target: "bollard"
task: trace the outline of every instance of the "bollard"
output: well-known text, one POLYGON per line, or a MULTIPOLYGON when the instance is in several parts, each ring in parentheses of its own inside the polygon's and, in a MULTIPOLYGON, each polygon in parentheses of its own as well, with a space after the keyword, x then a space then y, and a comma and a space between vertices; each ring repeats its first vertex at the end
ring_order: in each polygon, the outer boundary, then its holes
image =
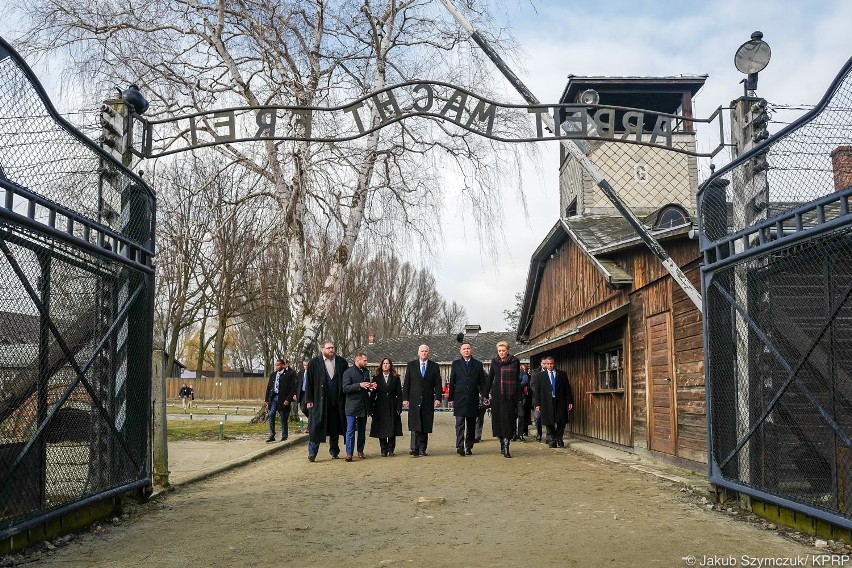
POLYGON ((238 407, 236 405, 235 407, 235 415, 238 415, 239 411, 238 407))
POLYGON ((193 417, 192 413, 190 413, 189 418, 191 421, 193 418, 193 417))
POLYGON ((219 404, 218 406, 217 404, 217 410, 220 410, 221 409, 219 404))
POLYGON ((224 423, 220 421, 219 426, 219 439, 220 441, 224 440, 224 423))
POLYGON ((227 416, 228 416, 226 412, 224 415, 224 420, 227 420, 227 416))

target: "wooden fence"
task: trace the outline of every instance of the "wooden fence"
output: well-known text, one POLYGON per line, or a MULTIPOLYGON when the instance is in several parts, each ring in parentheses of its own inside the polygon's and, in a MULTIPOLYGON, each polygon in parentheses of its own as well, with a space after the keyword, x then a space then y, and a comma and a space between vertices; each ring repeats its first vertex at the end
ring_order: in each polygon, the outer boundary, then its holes
POLYGON ((184 382, 193 387, 196 400, 264 400, 266 386, 268 381, 268 377, 239 377, 237 378, 207 378, 187 380, 176 378, 166 378, 166 397, 171 398, 177 398, 184 382))

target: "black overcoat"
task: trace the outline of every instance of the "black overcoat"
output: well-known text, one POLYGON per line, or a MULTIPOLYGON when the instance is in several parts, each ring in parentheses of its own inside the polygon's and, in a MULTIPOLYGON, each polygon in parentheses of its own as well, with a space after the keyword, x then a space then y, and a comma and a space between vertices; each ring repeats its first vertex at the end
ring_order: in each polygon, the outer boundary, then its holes
POLYGON ((401 413, 402 409, 402 390, 400 376, 390 374, 386 383, 384 375, 380 374, 373 377, 373 382, 377 383, 377 388, 371 393, 372 417, 370 432, 370 437, 379 438, 388 438, 402 435, 401 413))
MULTIPOLYGON (((278 408, 290 408, 289 404, 285 407, 284 402, 292 403, 293 396, 296 392, 296 387, 297 376, 293 368, 287 367, 282 372, 279 382, 279 389, 278 408)), ((270 376, 268 381, 265 398, 265 402, 269 402, 273 395, 274 382, 277 371, 273 371, 270 376)))
POLYGON ((550 425, 566 423, 569 416, 568 404, 573 404, 573 394, 566 372, 554 369, 556 376, 556 384, 557 388, 556 397, 553 397, 550 379, 547 371, 540 371, 535 374, 531 382, 533 402, 533 407, 540 406, 541 424, 550 425))
POLYGON ((520 362, 515 356, 510 354, 508 360, 502 364, 498 356, 492 359, 486 383, 486 390, 491 399, 492 425, 493 436, 500 438, 511 438, 515 432, 517 416, 517 403, 520 398, 520 362), (515 384, 509 396, 504 396, 501 389, 500 370, 501 366, 509 366, 514 372, 515 378, 515 384))
POLYGON ((442 383, 439 365, 435 362, 428 359, 425 378, 421 376, 420 359, 408 362, 403 385, 403 400, 409 401, 408 420, 408 430, 413 431, 431 433, 433 429, 434 419, 434 400, 442 401, 442 383))
POLYGON ((367 417, 368 412, 369 392, 359 386, 361 382, 370 382, 370 374, 368 369, 361 369, 354 365, 343 374, 343 389, 345 397, 345 416, 367 417))
POLYGON ((477 417, 479 409, 479 395, 485 395, 485 383, 486 379, 483 364, 478 360, 472 357, 469 366, 469 370, 462 357, 452 362, 449 383, 449 400, 453 402, 453 416, 477 417))
MULTIPOLYGON (((309 438, 311 442, 320 443, 325 442, 327 437, 327 423, 325 385, 327 373, 323 357, 319 356, 310 361, 308 369, 308 384, 306 392, 306 401, 313 404, 313 408, 309 410, 309 427, 310 431, 309 438)), ((346 360, 339 356, 335 356, 335 377, 340 385, 337 406, 342 427, 345 431, 346 420, 344 412, 345 406, 342 385, 343 375, 348 367, 346 360)))

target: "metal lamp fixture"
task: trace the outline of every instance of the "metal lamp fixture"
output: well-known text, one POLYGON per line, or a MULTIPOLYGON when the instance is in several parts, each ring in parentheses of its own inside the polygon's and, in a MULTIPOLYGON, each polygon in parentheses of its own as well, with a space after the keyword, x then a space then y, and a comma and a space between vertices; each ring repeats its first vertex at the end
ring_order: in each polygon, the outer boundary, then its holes
POLYGON ((737 50, 734 57, 734 64, 739 71, 747 75, 747 78, 743 80, 745 93, 747 97, 750 91, 752 93, 757 89, 758 73, 764 69, 769 63, 771 56, 771 50, 768 44, 762 40, 764 34, 759 31, 755 31, 751 36, 751 40, 744 43, 737 50))

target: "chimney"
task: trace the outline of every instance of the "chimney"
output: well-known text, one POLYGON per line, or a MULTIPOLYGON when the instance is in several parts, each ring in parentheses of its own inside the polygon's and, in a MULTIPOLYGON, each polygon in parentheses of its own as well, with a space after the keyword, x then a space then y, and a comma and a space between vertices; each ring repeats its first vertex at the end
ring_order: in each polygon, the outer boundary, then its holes
POLYGON ((832 159, 832 166, 834 178, 835 191, 840 191, 852 186, 852 146, 847 145, 835 148, 830 155, 832 159))
POLYGON ((375 335, 372 333, 371 332, 368 336, 368 345, 372 345, 375 344, 375 335))
POLYGON ((471 324, 467 324, 464 329, 465 339, 471 339, 477 336, 481 329, 481 325, 471 324))

